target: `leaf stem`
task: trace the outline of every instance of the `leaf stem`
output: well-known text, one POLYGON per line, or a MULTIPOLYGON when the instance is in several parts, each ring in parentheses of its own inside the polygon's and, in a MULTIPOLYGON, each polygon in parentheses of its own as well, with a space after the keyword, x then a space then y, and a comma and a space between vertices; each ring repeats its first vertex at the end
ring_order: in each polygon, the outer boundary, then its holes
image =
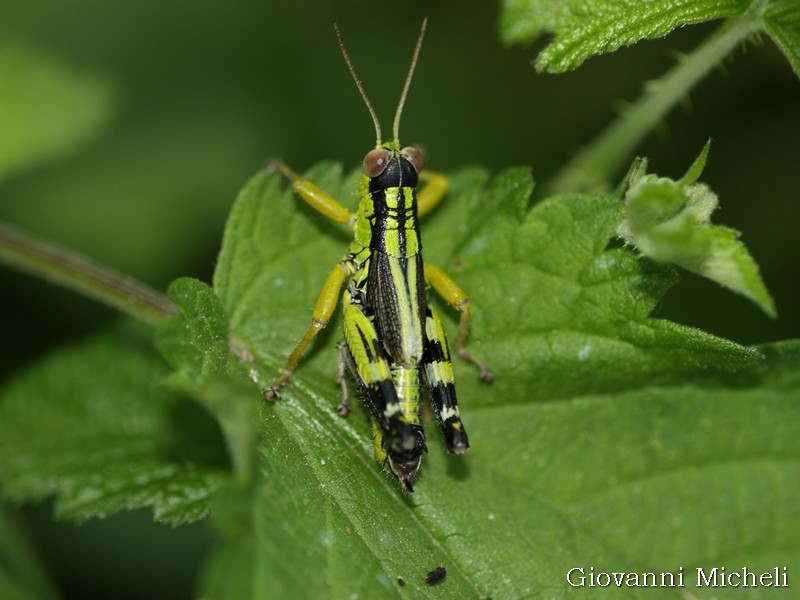
POLYGON ((636 146, 645 136, 690 90, 710 70, 730 53, 738 44, 763 27, 760 19, 765 0, 756 0, 744 14, 729 20, 692 53, 685 57, 660 79, 650 83, 636 103, 622 114, 581 151, 554 177, 549 186, 549 193, 560 193, 582 191, 606 191, 609 187, 609 183, 615 172, 629 160, 636 146))
POLYGON ((44 242, 0 222, 0 261, 8 265, 51 280, 73 290, 96 299, 150 324, 157 325, 167 316, 178 312, 177 308, 166 296, 131 278, 122 275, 83 256, 58 246, 44 242))

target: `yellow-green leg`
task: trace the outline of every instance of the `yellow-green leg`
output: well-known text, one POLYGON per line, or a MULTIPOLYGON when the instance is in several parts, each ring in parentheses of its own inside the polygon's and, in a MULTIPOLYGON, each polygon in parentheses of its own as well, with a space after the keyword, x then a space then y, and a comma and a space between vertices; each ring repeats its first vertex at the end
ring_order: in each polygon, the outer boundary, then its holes
MULTIPOLYGON (((313 311, 311 324, 289 357, 275 383, 263 393, 266 400, 277 399, 280 388, 286 385, 290 379, 306 348, 321 330, 326 327, 337 305, 341 288, 347 272, 346 267, 343 263, 339 263, 328 276, 318 298, 313 311)), ((278 171, 290 181, 294 191, 315 210, 337 223, 350 223, 354 217, 347 209, 325 191, 297 174, 281 160, 271 161, 269 167, 278 171)))
POLYGON ((437 172, 423 171, 418 178, 426 184, 417 192, 417 203, 418 217, 427 213, 438 205, 449 188, 449 181, 445 176, 437 172))
POLYGON ((354 215, 326 192, 314 184, 295 173, 283 162, 277 160, 271 162, 269 167, 277 170, 291 182, 294 191, 306 202, 317 211, 335 222, 346 224, 352 221, 354 215))
POLYGON ((339 263, 328 276, 313 310, 311 323, 306 332, 289 357, 284 366, 280 375, 273 385, 264 392, 264 399, 269 400, 274 400, 278 397, 280 388, 287 384, 298 364, 302 355, 307 347, 320 331, 326 327, 338 303, 341 288, 344 281, 346 272, 343 264, 339 263))
POLYGON ((471 319, 469 299, 463 291, 444 271, 433 265, 425 264, 424 269, 426 280, 437 293, 452 307, 460 312, 459 331, 454 346, 456 354, 463 359, 479 367, 481 380, 488 382, 494 380, 494 375, 486 364, 468 351, 465 346, 469 333, 471 319))

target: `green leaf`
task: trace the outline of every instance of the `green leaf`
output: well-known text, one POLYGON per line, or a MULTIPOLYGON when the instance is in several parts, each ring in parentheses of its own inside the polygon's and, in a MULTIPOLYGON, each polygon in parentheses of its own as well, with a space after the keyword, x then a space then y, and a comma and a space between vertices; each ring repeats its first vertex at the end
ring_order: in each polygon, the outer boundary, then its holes
POLYGON ((208 514, 210 495, 226 479, 227 461, 216 423, 195 402, 161 394, 155 386, 166 371, 162 360, 133 335, 100 335, 52 354, 9 382, 0 392, 0 480, 4 497, 14 501, 39 500, 55 494, 55 510, 58 517, 81 521, 93 517, 103 517, 118 511, 152 506, 155 520, 178 524, 196 520, 208 514))
POLYGON ((170 316, 158 330, 157 341, 159 349, 175 371, 162 381, 168 388, 196 398, 217 418, 224 433, 233 465, 241 478, 248 479, 252 467, 254 441, 257 433, 255 427, 255 408, 252 385, 247 385, 244 365, 247 360, 252 360, 229 332, 228 322, 219 300, 208 285, 190 278, 181 278, 172 283, 169 290, 170 297, 180 308, 183 314, 170 316))
POLYGON ((752 300, 770 316, 776 316, 774 303, 759 273, 758 266, 738 238, 741 234, 735 230, 710 224, 711 215, 718 205, 718 198, 706 185, 694 183, 702 172, 709 148, 707 143, 700 156, 681 180, 677 181, 645 173, 643 164, 636 166, 628 179, 628 188, 624 196, 625 215, 618 228, 619 237, 634 245, 645 255, 660 262, 673 263, 717 282, 752 300))
MULTIPOLYGON (((481 384, 471 367, 456 363, 460 402, 473 447, 465 458, 445 455, 434 426, 428 427, 430 449, 413 497, 405 496, 374 460, 366 413, 356 409, 347 420, 335 414, 340 392, 334 378, 339 317, 316 341, 278 402, 265 404, 260 397, 309 323, 311 308, 327 274, 346 249, 349 238, 295 198, 277 173, 258 173, 241 192, 229 219, 214 281, 239 361, 245 357, 250 379, 258 381, 249 401, 259 408, 259 466, 249 484, 228 489, 217 505, 217 523, 224 542, 203 576, 205 595, 248 597, 302 593, 311 597, 446 594, 453 597, 560 596, 568 565, 642 569, 665 556, 652 546, 640 550, 637 521, 661 528, 663 548, 692 548, 691 558, 714 560, 717 548, 701 543, 707 531, 684 528, 680 521, 663 522, 664 510, 681 511, 693 527, 702 516, 714 527, 732 526, 738 515, 729 509, 723 516, 697 508, 695 495, 682 495, 710 474, 690 467, 697 455, 708 459, 713 492, 731 494, 745 472, 724 462, 730 447, 715 443, 706 457, 703 443, 687 444, 691 432, 751 432, 738 450, 745 463, 763 451, 761 436, 746 421, 760 382, 750 377, 751 395, 729 403, 731 415, 720 409, 744 375, 723 375, 752 363, 762 354, 693 329, 648 316, 675 276, 626 248, 608 247, 621 216, 620 202, 609 196, 567 196, 546 200, 528 211, 532 183, 527 169, 511 169, 490 180, 481 169, 466 169, 452 176, 449 197, 424 223, 426 259, 448 270, 470 294, 475 316, 470 348, 490 362, 498 377, 492 385, 481 384), (592 513, 618 514, 615 527, 597 537, 592 513), (448 568, 447 580, 433 589, 423 582, 426 573, 441 563, 448 568)), ((322 163, 306 176, 354 209, 357 171, 342 179, 336 167, 322 163)), ((775 446, 784 450, 794 403, 782 398, 773 415, 786 429, 775 446)), ((217 308, 185 317, 216 321, 217 308)), ((217 328, 209 355, 216 356, 224 328, 217 328)), ((676 569, 676 554, 666 555, 662 569, 676 569)), ((451 332, 456 319, 441 305, 451 332)), ((745 553, 750 545, 719 547, 745 553)), ((764 521, 774 515, 765 505, 764 521)))
POLYGON ((744 0, 657 0, 645 2, 632 2, 625 0, 505 0, 500 25, 501 35, 507 43, 528 42, 545 31, 553 32, 556 36, 541 53, 536 62, 537 70, 558 73, 575 69, 591 56, 605 52, 612 52, 623 46, 631 45, 641 40, 662 37, 677 27, 743 14, 751 2, 744 0))
POLYGON ((97 78, 76 72, 31 49, 6 44, 0 47, 0 86, 3 90, 0 96, 0 180, 15 171, 70 152, 98 132, 109 119, 111 107, 111 95, 108 85, 97 78))
POLYGON ((0 597, 9 599, 20 600, 26 599, 35 600, 47 600, 59 597, 44 567, 41 563, 19 519, 9 510, 5 507, 0 506, 0 597))
MULTIPOLYGON (((643 388, 617 394, 590 394, 556 402, 470 406, 468 424, 474 445, 466 459, 458 462, 433 448, 412 501, 373 476, 364 454, 342 445, 341 425, 314 426, 315 404, 303 415, 291 400, 263 419, 273 440, 264 450, 264 469, 256 486, 218 505, 223 542, 205 571, 203 591, 208 598, 305 595, 309 597, 445 597, 561 598, 567 596, 566 572, 575 566, 602 572, 685 572, 686 591, 706 592, 694 587, 695 567, 771 571, 776 565, 787 566, 790 573, 800 567, 800 434, 800 342, 763 347, 766 360, 735 375, 712 371, 689 382, 643 388), (436 590, 423 584, 424 574, 439 563, 449 568, 446 581, 436 590), (281 421, 297 429, 286 436, 281 421), (407 581, 404 589, 397 586, 397 576, 407 581)), ((673 589, 648 589, 648 598, 675 598, 673 589)), ((635 588, 609 590, 609 597, 640 597, 635 588)))
POLYGON ((764 28, 789 61, 796 74, 800 77, 800 4, 795 0, 773 0, 766 8, 762 17, 764 28))

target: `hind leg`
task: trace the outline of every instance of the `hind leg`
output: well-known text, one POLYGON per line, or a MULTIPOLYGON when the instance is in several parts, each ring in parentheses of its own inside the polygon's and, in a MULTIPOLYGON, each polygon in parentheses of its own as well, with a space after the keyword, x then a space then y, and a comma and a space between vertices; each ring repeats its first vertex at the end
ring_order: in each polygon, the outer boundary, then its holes
POLYGON ((426 348, 423 358, 424 373, 429 386, 433 411, 444 435, 448 451, 458 454, 465 453, 469 446, 468 438, 461 420, 456 396, 450 352, 449 347, 442 324, 437 314, 429 306, 426 312, 425 332, 426 336, 426 348))

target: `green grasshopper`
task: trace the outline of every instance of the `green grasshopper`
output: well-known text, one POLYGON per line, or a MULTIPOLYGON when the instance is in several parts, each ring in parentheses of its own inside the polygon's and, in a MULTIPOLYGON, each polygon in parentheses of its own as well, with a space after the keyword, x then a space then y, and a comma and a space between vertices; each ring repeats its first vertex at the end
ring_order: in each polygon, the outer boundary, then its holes
POLYGON ((492 372, 464 348, 470 325, 470 301, 457 284, 439 268, 423 262, 418 218, 438 205, 450 185, 442 174, 422 173, 423 155, 417 148, 400 146, 398 133, 400 118, 427 26, 424 20, 393 121, 393 141, 382 142, 379 121, 345 48, 341 32, 335 27, 342 54, 375 125, 376 146, 365 155, 358 191, 360 202, 356 213, 352 213, 331 196, 278 161, 273 166, 291 181, 294 191, 313 208, 335 222, 348 225, 354 232, 354 241, 327 278, 313 310, 311 325, 288 359, 273 386, 265 391, 264 398, 274 400, 290 379, 308 345, 328 323, 336 307, 342 287, 347 283, 342 297, 345 341, 341 346, 337 378, 343 389, 339 412, 344 416, 349 410, 344 370, 351 372, 358 393, 371 412, 376 457, 380 463, 387 464, 406 492, 413 493, 411 482, 419 470, 422 454, 428 451, 421 419, 421 392, 426 389, 449 451, 461 455, 470 445, 458 409, 450 351, 442 323, 428 302, 426 289, 430 286, 451 306, 460 312, 459 332, 455 344, 456 354, 479 367, 481 380, 492 381, 492 372), (415 189, 420 178, 427 183, 418 193, 415 189))

